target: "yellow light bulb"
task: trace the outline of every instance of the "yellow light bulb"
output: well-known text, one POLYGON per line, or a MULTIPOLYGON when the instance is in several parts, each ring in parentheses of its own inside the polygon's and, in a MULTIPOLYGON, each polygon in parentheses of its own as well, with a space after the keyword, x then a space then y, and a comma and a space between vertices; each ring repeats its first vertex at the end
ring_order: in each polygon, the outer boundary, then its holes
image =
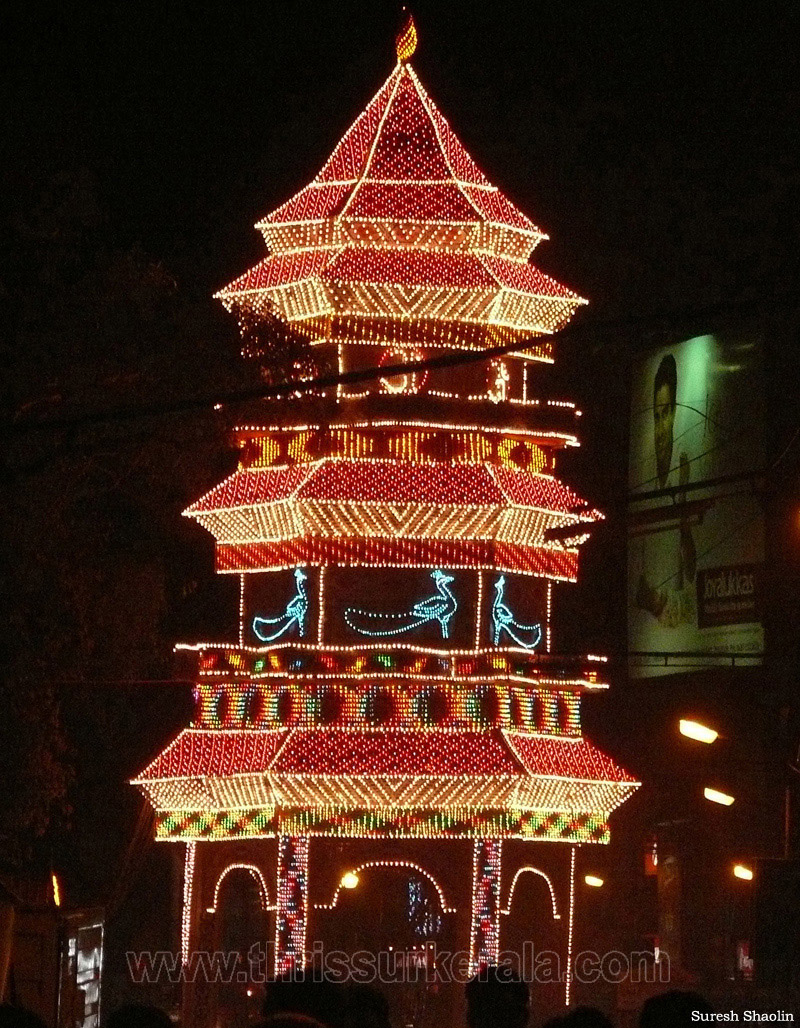
POLYGON ((704 797, 710 801, 726 806, 731 806, 734 802, 734 797, 713 788, 706 787, 704 790, 704 797))
POLYGON ((682 735, 693 740, 707 744, 711 744, 719 737, 719 733, 699 722, 688 719, 681 719, 679 723, 679 730, 682 735))

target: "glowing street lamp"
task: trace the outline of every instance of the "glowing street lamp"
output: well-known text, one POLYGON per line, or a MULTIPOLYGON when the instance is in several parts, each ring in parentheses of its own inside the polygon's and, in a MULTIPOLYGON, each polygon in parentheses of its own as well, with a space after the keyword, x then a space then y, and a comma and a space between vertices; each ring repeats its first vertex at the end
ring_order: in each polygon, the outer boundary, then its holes
POLYGON ((752 881, 754 876, 753 870, 746 866, 740 864, 736 864, 733 869, 734 876, 745 881, 752 881))
POLYGON ((358 875, 353 871, 348 871, 343 876, 341 880, 341 886, 345 889, 351 890, 357 888, 359 881, 358 875))
POLYGON ((734 797, 730 795, 710 787, 704 787, 704 797, 708 800, 728 807, 734 803, 734 797))
POLYGON ((587 874, 584 879, 585 884, 592 887, 599 888, 604 885, 604 879, 597 876, 591 874, 587 874))
POLYGON ((715 742, 719 736, 718 732, 699 722, 688 719, 681 719, 679 723, 679 730, 682 735, 693 740, 707 744, 715 742))

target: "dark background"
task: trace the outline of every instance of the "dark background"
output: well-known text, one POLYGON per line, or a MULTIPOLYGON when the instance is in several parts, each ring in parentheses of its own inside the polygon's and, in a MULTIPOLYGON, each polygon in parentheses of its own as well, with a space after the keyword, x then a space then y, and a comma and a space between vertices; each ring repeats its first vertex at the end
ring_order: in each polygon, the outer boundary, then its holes
MULTIPOLYGON (((792 41, 798 18, 791 4, 775 3, 761 10, 714 2, 695 6, 684 16, 680 8, 645 2, 615 4, 538 4, 521 13, 517 5, 419 3, 414 10, 421 41, 413 63, 433 98, 486 173, 553 238, 540 249, 543 266, 591 298, 595 316, 667 309, 692 303, 763 297, 791 286, 796 219, 797 90, 792 41)), ((94 178, 98 202, 118 247, 140 245, 201 286, 206 296, 263 255, 259 237, 248 227, 309 180, 391 69, 398 7, 389 3, 210 4, 202 13, 188 5, 112 4, 62 8, 15 4, 8 26, 6 138, 13 163, 27 162, 29 175, 52 163, 79 164, 94 178)))
MULTIPOLYGON (((153 847, 149 814, 128 782, 188 718, 190 688, 171 684, 174 641, 224 636, 236 611, 236 581, 214 578, 211 539, 179 516, 182 509, 235 466, 212 402, 191 413, 144 415, 148 403, 171 407, 258 383, 256 373, 238 359, 238 331, 210 294, 264 256, 263 242, 250 226, 308 182, 391 70, 398 6, 342 0, 318 3, 13 5, 5 10, 0 268, 6 450, 2 469, 7 510, 2 559, 7 618, 0 713, 0 853, 5 869, 62 873, 68 903, 105 903, 114 944, 139 947, 173 942, 162 905, 170 875, 168 847, 153 847)), ((535 253, 538 265, 592 302, 578 317, 586 330, 561 347, 548 389, 583 406, 583 449, 562 464, 564 476, 610 516, 587 549, 582 585, 571 591, 556 643, 619 655, 624 650, 624 507, 628 361, 635 350, 709 326, 718 317, 754 321, 768 336, 772 447, 783 491, 769 500, 781 529, 773 540, 787 594, 797 568, 796 526, 798 139, 795 5, 617 3, 456 4, 427 1, 413 6, 421 43, 412 62, 431 96, 488 177, 552 237, 535 253)), ((670 779, 670 742, 664 679, 643 699, 618 660, 610 667, 615 690, 588 705, 586 722, 597 740, 644 778, 657 752, 661 781, 670 779)), ((780 689, 759 716, 789 732, 794 676, 784 655, 780 689)), ((778 604, 772 637, 792 657, 798 619, 792 604, 778 604)), ((758 705, 762 680, 720 694, 758 705)), ((630 818, 643 817, 649 801, 642 789, 630 818)))

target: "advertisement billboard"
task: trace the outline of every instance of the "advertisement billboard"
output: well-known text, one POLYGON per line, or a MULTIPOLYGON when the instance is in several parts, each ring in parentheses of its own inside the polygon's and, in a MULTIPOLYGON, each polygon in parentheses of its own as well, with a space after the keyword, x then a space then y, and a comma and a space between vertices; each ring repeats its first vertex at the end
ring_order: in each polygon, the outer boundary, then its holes
POLYGON ((762 503, 753 480, 762 469, 764 456, 761 351, 758 339, 726 333, 693 337, 652 352, 634 367, 631 396, 628 532, 628 641, 631 672, 645 677, 723 663, 757 664, 763 651, 762 586, 764 551, 764 523, 762 503))

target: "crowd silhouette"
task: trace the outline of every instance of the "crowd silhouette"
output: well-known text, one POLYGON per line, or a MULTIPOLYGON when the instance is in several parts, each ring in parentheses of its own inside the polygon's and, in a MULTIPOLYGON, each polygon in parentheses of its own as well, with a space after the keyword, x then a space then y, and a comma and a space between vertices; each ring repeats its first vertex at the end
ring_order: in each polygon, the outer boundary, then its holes
MULTIPOLYGON (((389 1005, 383 993, 374 986, 352 982, 344 983, 298 975, 277 980, 267 984, 260 1022, 240 1025, 235 1028, 392 1028, 389 1005)), ((616 1028, 608 1016, 594 1007, 578 1006, 542 1024, 531 1009, 528 985, 506 967, 487 968, 466 985, 464 1021, 455 1028, 616 1028)), ((696 992, 673 990, 647 999, 638 1017, 638 1028, 682 1028, 701 1020, 695 1014, 712 1014, 712 1006, 696 992)), ((142 1004, 127 1004, 117 1008, 104 1019, 102 1028, 172 1028, 175 1023, 166 1012, 154 1006, 142 1004)), ((36 1015, 20 1007, 0 1004, 0 1028, 51 1028, 36 1015)))

